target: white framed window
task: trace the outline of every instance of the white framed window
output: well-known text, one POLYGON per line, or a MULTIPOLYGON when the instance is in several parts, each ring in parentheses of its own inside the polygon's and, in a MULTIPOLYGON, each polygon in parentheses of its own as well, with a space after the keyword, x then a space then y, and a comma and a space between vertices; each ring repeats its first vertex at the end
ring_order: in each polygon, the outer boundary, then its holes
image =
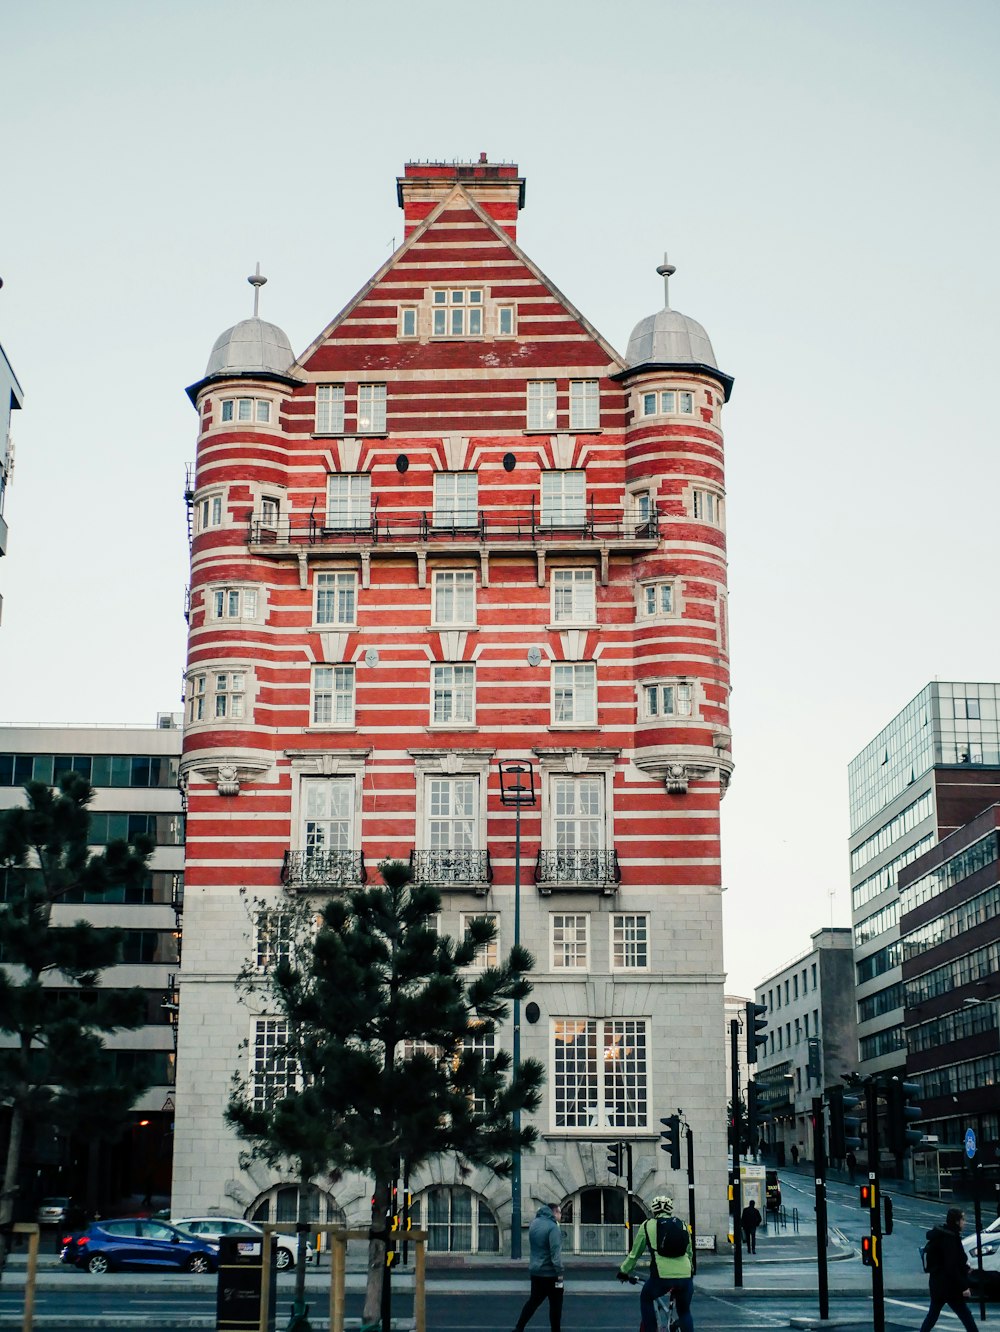
POLYGON ((350 571, 318 571, 315 577, 315 598, 314 623, 318 625, 354 625, 357 621, 357 575, 350 571))
POLYGON ((692 492, 692 511, 694 518, 718 525, 722 524, 722 499, 715 491, 695 489, 692 492))
POLYGON ((432 697, 431 725, 473 725, 475 720, 475 667, 471 664, 434 663, 431 670, 432 697))
POLYGON ((598 429, 600 425, 599 380, 571 380, 569 397, 570 409, 570 429, 575 430, 598 429))
POLYGON ((244 423, 270 423, 272 416, 272 404, 269 398, 240 397, 220 399, 220 414, 222 422, 227 423, 233 422, 244 423))
POLYGON ((371 477, 369 473, 332 473, 328 475, 326 524, 328 528, 353 530, 368 528, 371 523, 371 477))
POLYGON ((557 527, 584 527, 586 514, 585 473, 582 469, 574 470, 549 470, 541 472, 541 521, 543 525, 557 527))
POLYGON ((587 568, 571 568, 552 570, 552 619, 554 623, 565 623, 586 625, 593 624, 596 619, 596 587, 595 570, 587 568))
POLYGON ((482 336, 483 330, 483 291, 479 288, 447 288, 434 290, 431 297, 432 311, 432 333, 434 337, 453 337, 457 338, 482 336))
POLYGON ((342 434, 344 430, 345 406, 345 390, 343 384, 318 384, 316 390, 316 414, 315 429, 317 434, 342 434))
POLYGON ((556 382, 552 380, 528 381, 527 390, 527 430, 555 430, 557 419, 556 396, 556 382))
POLYGON ((589 915, 585 913, 572 914, 550 913, 550 954, 552 970, 587 970, 589 966, 589 915))
POLYGON ((358 384, 358 395, 357 426, 359 433, 386 433, 386 384, 358 384))
POLYGON ((642 395, 642 416, 661 415, 694 415, 694 394, 688 391, 663 390, 647 392, 642 395))
POLYGON ((626 913, 614 912, 610 918, 610 950, 612 970, 647 970, 649 965, 649 917, 647 913, 626 913))
POLYGON ((433 776, 427 775, 425 789, 427 846, 433 852, 459 852, 477 850, 480 846, 479 828, 480 804, 478 776, 433 776))
MULTIPOLYGON (((497 966, 499 959, 499 943, 498 934, 494 934, 493 941, 478 948, 472 966, 478 969, 483 969, 497 966)), ((484 919, 492 923, 496 930, 500 919, 496 913, 478 912, 474 913, 460 913, 460 929, 463 939, 467 938, 470 924, 475 920, 484 919)))
POLYGON ((694 688, 690 682, 677 681, 669 684, 652 684, 643 686, 644 715, 649 718, 676 716, 681 717, 693 716, 694 688))
POLYGON ((204 496, 198 501, 199 530, 204 530, 221 525, 223 520, 223 495, 219 493, 204 496))
POLYGON ((414 306, 401 306, 399 313, 399 336, 403 338, 415 338, 418 334, 418 309, 414 306))
POLYGON ((353 844, 355 797, 355 782, 353 777, 302 777, 300 795, 302 818, 301 844, 308 858, 328 858, 332 854, 351 851, 353 844))
POLYGON ((245 713, 246 685, 246 672, 241 670, 213 671, 212 676, 214 687, 214 715, 216 719, 243 720, 245 713))
POLYGON ((269 1110, 295 1088, 296 1080, 295 1060, 289 1055, 287 1048, 290 1032, 287 1018, 263 1017, 255 1020, 250 1078, 254 1110, 269 1110))
POLYGON ((604 806, 604 777, 600 775, 553 775, 551 782, 551 806, 550 815, 556 853, 572 853, 604 850, 606 841, 606 820, 604 806))
POLYGON ((355 713, 355 670, 353 665, 318 665, 313 667, 311 720, 313 725, 324 726, 353 726, 355 713))
POLYGON ((499 305, 496 310, 496 326, 497 336, 504 337, 514 336, 516 332, 516 307, 512 305, 499 305))
POLYGON ((216 721, 241 722, 247 718, 248 673, 245 668, 220 670, 213 668, 190 672, 187 681, 187 720, 189 724, 216 721))
POLYGON ((293 927, 293 913, 280 907, 265 907, 257 910, 254 917, 254 952, 257 970, 272 971, 280 961, 286 961, 290 958, 293 927))
POLYGON ((551 1096, 553 1129, 645 1128, 648 1123, 648 1019, 557 1018, 552 1021, 551 1096))
POLYGON ((475 572, 470 569, 435 570, 433 576, 433 622, 438 625, 459 625, 466 626, 475 624, 476 614, 476 591, 475 572))
POLYGON ((456 528, 475 528, 478 524, 478 473, 474 471, 437 472, 434 477, 434 498, 433 521, 435 527, 456 528))
POLYGON ((280 516, 280 498, 276 496, 262 495, 260 502, 260 511, 261 527, 268 528, 277 528, 280 516))
POLYGON ((675 584, 671 581, 648 583, 642 586, 641 597, 641 603, 644 615, 649 617, 672 615, 676 613, 676 605, 675 584))
POLYGON ((215 587, 210 592, 212 615, 215 620, 230 620, 253 621, 258 618, 259 595, 257 587, 215 587))
POLYGON ((553 725, 594 725, 597 720, 596 675, 596 662, 558 662, 552 664, 552 698, 551 713, 553 725))

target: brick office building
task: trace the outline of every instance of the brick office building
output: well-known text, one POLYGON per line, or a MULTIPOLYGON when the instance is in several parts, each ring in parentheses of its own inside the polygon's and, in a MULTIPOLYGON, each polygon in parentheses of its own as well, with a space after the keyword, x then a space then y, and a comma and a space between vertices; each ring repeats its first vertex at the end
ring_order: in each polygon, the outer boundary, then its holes
MULTIPOLYGON (((525 184, 514 165, 472 164, 408 164, 398 186, 405 242, 298 358, 281 330, 254 315, 218 338, 203 378, 188 391, 199 416, 193 519, 184 775, 188 787, 187 924, 182 986, 173 1208, 288 1215, 289 1183, 241 1159, 221 1114, 237 1067, 267 1095, 274 1018, 239 1001, 232 982, 248 957, 267 965, 266 912, 296 893, 318 898, 373 876, 383 856, 404 857, 442 890, 441 930, 456 934, 470 914, 495 915, 503 951, 513 938, 514 813, 499 800, 498 758, 532 762, 539 802, 522 813, 522 941, 534 952, 536 1020, 524 1023, 521 1050, 547 1066, 538 1149, 524 1159, 524 1217, 538 1200, 565 1199, 576 1248, 619 1247, 623 1194, 605 1172, 608 1142, 633 1141, 638 1193, 686 1189, 657 1150, 660 1117, 682 1106, 694 1130, 701 1228, 724 1233, 726 1203, 719 804, 731 770, 721 410, 731 388, 700 325, 667 307, 638 323, 622 358, 516 245, 525 184)), ((480 1170, 464 1180, 446 1160, 412 1181, 436 1246, 487 1252, 509 1244, 510 1185, 480 1170)), ((317 1215, 367 1221, 371 1182, 351 1178, 316 1196, 317 1215)))

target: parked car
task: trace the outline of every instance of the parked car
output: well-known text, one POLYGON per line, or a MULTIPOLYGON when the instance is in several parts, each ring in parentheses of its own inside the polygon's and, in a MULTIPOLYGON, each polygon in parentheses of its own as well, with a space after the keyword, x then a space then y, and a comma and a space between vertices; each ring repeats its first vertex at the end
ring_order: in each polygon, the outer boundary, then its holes
POLYGON ((977 1283, 979 1254, 981 1250, 984 1285, 994 1285, 1000 1282, 1000 1215, 984 1227, 980 1235, 973 1234, 963 1237, 963 1246, 972 1269, 971 1280, 977 1283))
POLYGON ((135 1217, 110 1220, 90 1225, 83 1232, 67 1236, 61 1257, 62 1261, 95 1274, 100 1274, 125 1267, 168 1268, 196 1273, 214 1272, 218 1265, 218 1246, 162 1221, 135 1217))
MULTIPOLYGON (((171 1224, 193 1235, 217 1243, 222 1236, 235 1236, 260 1237, 263 1233, 260 1226, 240 1218, 210 1216, 204 1217, 172 1218, 171 1224)), ((291 1270, 295 1266, 298 1250, 297 1236, 278 1233, 277 1240, 276 1266, 280 1271, 291 1270)), ((313 1261, 314 1253, 312 1246, 307 1244, 306 1255, 307 1262, 313 1261)))
POLYGON ((65 1225, 68 1219, 67 1215, 70 1204, 70 1197, 48 1197, 43 1199, 37 1210, 36 1217, 37 1225, 65 1225))

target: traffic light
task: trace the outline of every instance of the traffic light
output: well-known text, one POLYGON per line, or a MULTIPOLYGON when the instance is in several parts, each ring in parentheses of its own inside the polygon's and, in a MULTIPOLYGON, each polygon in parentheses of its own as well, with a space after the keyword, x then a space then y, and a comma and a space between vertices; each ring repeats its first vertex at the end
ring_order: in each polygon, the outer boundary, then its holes
POLYGON ((859 1192, 860 1207, 870 1210, 874 1207, 874 1186, 871 1184, 861 1184, 859 1192))
POLYGON ((903 1081, 894 1076, 888 1083, 887 1092, 888 1109, 887 1122, 888 1147, 895 1156, 902 1156, 909 1147, 922 1141, 923 1135, 920 1131, 908 1127, 908 1123, 921 1118, 923 1113, 922 1107, 908 1103, 910 1098, 919 1092, 919 1086, 915 1083, 903 1081))
POLYGON ((757 1061, 757 1047, 765 1043, 766 1037, 767 1020, 766 1015, 767 1011, 766 1006, 749 1001, 746 1005, 745 1018, 746 1051, 748 1064, 755 1065, 757 1061))
POLYGON ((862 1260, 864 1266, 871 1267, 876 1267, 880 1266, 879 1237, 875 1235, 864 1235, 861 1240, 862 1260))
POLYGON ((619 1176, 623 1173, 623 1166, 624 1144, 618 1142, 609 1146, 607 1151, 608 1169, 609 1174, 619 1176))
POLYGON ((838 1086, 829 1090, 828 1094, 829 1154, 831 1161, 844 1160, 846 1153, 844 1114, 844 1090, 838 1086))
POLYGON ((661 1131, 661 1139, 660 1148, 668 1153, 671 1167, 675 1170, 680 1170, 680 1120, 678 1115, 673 1115, 659 1120, 664 1127, 661 1131))
POLYGON ((892 1234, 893 1228, 893 1204, 890 1197, 883 1195, 884 1222, 883 1227, 883 1234, 888 1235, 892 1234))
POLYGON ((814 1081, 819 1085, 821 1082, 821 1059, 820 1042, 818 1037, 808 1037, 807 1079, 814 1081))

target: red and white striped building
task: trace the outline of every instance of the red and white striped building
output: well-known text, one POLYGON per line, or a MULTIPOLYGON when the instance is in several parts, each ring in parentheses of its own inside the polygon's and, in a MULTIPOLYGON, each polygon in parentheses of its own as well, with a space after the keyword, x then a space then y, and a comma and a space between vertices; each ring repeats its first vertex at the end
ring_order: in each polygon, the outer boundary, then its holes
MULTIPOLYGON (((212 1207, 274 1216, 287 1211, 286 1181, 242 1157, 221 1116, 238 1067, 267 1095, 279 1025, 237 995, 233 980, 246 961, 268 965, 276 915, 291 896, 321 897, 362 881, 384 856, 407 858, 443 891, 441 930, 458 934, 469 915, 495 915, 501 951, 513 942, 514 812, 501 804, 497 759, 530 760, 539 800, 522 814, 521 932, 538 965, 521 1050, 547 1066, 538 1149, 524 1158, 524 1218, 553 1196, 568 1201, 577 1245, 619 1249, 622 1194, 607 1172, 607 1144, 632 1141, 637 1193, 687 1192, 658 1148, 660 1117, 682 1108, 694 1132, 699 1229, 725 1233, 726 1187, 719 806, 731 770, 722 411, 731 387, 700 324, 667 307, 637 324, 623 358, 517 246, 524 182, 512 164, 408 164, 398 183, 406 240, 299 357, 280 329, 254 316, 219 337, 204 377, 188 391, 199 415, 193 520, 184 770, 189 804, 173 1209, 186 1214, 212 1207)), ((465 1179, 444 1160, 411 1181, 439 1246, 487 1251, 508 1245, 510 1185, 480 1171, 465 1179)), ((320 1196, 320 1214, 367 1220, 370 1181, 349 1178, 320 1196)))

